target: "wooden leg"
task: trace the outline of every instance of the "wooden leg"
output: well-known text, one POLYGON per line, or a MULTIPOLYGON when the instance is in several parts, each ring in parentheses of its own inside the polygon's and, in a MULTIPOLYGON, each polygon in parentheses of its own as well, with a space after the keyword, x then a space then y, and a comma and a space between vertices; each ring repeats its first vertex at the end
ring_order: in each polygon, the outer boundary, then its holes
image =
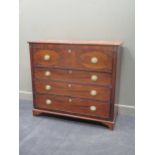
POLYGON ((109 129, 113 130, 114 128, 114 124, 112 123, 110 123, 107 125, 109 129))
POLYGON ((103 122, 102 124, 106 126, 110 129, 113 130, 115 125, 113 122, 103 122))
POLYGON ((42 113, 38 111, 33 109, 32 114, 34 115, 32 116, 37 116, 41 114, 42 113))

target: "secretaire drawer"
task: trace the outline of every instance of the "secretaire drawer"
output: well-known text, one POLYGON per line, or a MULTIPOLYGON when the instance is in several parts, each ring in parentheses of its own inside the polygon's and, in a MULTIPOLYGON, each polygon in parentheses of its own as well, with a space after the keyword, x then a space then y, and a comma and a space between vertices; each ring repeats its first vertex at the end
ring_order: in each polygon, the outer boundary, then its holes
POLYGON ((75 70, 67 70, 59 69, 41 68, 35 68, 34 71, 34 77, 37 79, 42 79, 53 80, 62 81, 73 82, 87 84, 92 84, 105 85, 110 86, 111 84, 112 77, 111 74, 96 72, 81 71, 75 70))
POLYGON ((36 48, 36 50, 34 47, 33 58, 33 62, 35 66, 55 67, 58 68, 58 67, 63 68, 73 68, 89 70, 104 70, 110 72, 112 71, 113 49, 112 47, 102 46, 96 46, 68 45, 51 45, 50 47, 41 49, 36 48))
POLYGON ((110 99, 111 89, 101 86, 95 86, 75 84, 66 82, 57 82, 45 80, 35 80, 34 82, 35 92, 38 93, 62 95, 77 97, 83 98, 94 99, 94 100, 109 101, 110 99))
POLYGON ((36 95, 35 99, 36 103, 36 105, 35 103, 36 108, 48 110, 55 110, 67 112, 72 113, 85 115, 99 117, 103 118, 107 118, 109 117, 110 105, 109 103, 105 103, 94 101, 92 101, 84 99, 74 98, 61 96, 51 95, 36 95))

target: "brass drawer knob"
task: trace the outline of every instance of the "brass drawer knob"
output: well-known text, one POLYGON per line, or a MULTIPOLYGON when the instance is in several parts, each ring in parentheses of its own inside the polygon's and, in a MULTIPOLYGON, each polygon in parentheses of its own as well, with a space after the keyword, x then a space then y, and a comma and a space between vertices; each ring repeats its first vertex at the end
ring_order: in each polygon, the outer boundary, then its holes
POLYGON ((68 84, 68 87, 71 88, 73 86, 70 84, 68 84))
POLYGON ((45 76, 50 76, 51 74, 51 72, 49 71, 45 71, 45 76))
POLYGON ((97 95, 97 91, 95 90, 91 90, 90 92, 91 96, 96 96, 97 95))
POLYGON ((90 110, 92 111, 96 111, 96 106, 90 106, 90 110))
POLYGON ((97 75, 92 75, 91 78, 92 81, 97 81, 98 77, 97 75))
POLYGON ((70 49, 68 49, 68 53, 71 53, 73 51, 70 49))
POLYGON ((98 62, 98 58, 96 57, 92 57, 91 59, 91 63, 96 64, 98 62))
POLYGON ((74 72, 71 70, 69 70, 68 73, 71 74, 74 72))
POLYGON ((73 101, 70 97, 68 101, 71 102, 73 101))
POLYGON ((51 103, 53 102, 49 99, 46 99, 46 101, 45 101, 47 105, 53 104, 51 103))
POLYGON ((45 89, 47 90, 51 90, 52 87, 49 85, 45 85, 45 89))
POLYGON ((50 60, 50 55, 46 54, 44 56, 44 60, 46 61, 50 60))

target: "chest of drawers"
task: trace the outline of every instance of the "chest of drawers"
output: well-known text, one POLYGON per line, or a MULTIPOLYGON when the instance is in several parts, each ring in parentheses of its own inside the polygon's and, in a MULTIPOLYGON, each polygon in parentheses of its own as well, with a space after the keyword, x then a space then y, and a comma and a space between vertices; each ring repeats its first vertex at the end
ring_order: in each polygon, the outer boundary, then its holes
POLYGON ((33 93, 33 115, 38 115, 44 113, 63 116, 83 119, 87 120, 96 121, 102 123, 113 130, 117 114, 117 106, 118 102, 117 99, 119 75, 119 57, 121 42, 90 41, 43 41, 33 42, 29 42, 30 53, 31 63, 32 83, 33 93))

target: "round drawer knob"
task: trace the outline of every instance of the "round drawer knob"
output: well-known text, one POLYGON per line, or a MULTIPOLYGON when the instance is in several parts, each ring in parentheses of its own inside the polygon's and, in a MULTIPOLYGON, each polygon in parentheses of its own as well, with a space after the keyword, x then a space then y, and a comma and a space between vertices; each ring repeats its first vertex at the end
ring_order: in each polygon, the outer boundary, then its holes
POLYGON ((70 97, 69 100, 69 102, 72 102, 73 101, 70 97))
POLYGON ((96 64, 98 62, 98 58, 96 57, 92 57, 91 59, 91 63, 96 64))
POLYGON ((69 70, 68 73, 71 74, 74 72, 71 70, 69 70))
POLYGON ((51 72, 49 71, 45 71, 45 76, 50 76, 51 74, 51 72))
POLYGON ((90 92, 91 96, 96 96, 97 95, 97 91, 95 90, 91 90, 90 92))
POLYGON ((45 89, 47 90, 51 90, 52 87, 49 85, 45 85, 45 89))
POLYGON ((68 84, 68 87, 71 88, 73 86, 70 84, 68 84))
POLYGON ((96 111, 96 106, 90 106, 90 110, 92 111, 96 111))
POLYGON ((68 53, 71 53, 73 51, 70 49, 68 49, 68 53))
POLYGON ((45 56, 44 54, 44 60, 46 61, 50 60, 50 55, 46 54, 45 56))
POLYGON ((98 78, 97 75, 92 75, 91 78, 92 81, 97 81, 98 78))
POLYGON ((47 105, 53 104, 51 103, 53 102, 49 99, 46 99, 46 101, 45 101, 47 105))

